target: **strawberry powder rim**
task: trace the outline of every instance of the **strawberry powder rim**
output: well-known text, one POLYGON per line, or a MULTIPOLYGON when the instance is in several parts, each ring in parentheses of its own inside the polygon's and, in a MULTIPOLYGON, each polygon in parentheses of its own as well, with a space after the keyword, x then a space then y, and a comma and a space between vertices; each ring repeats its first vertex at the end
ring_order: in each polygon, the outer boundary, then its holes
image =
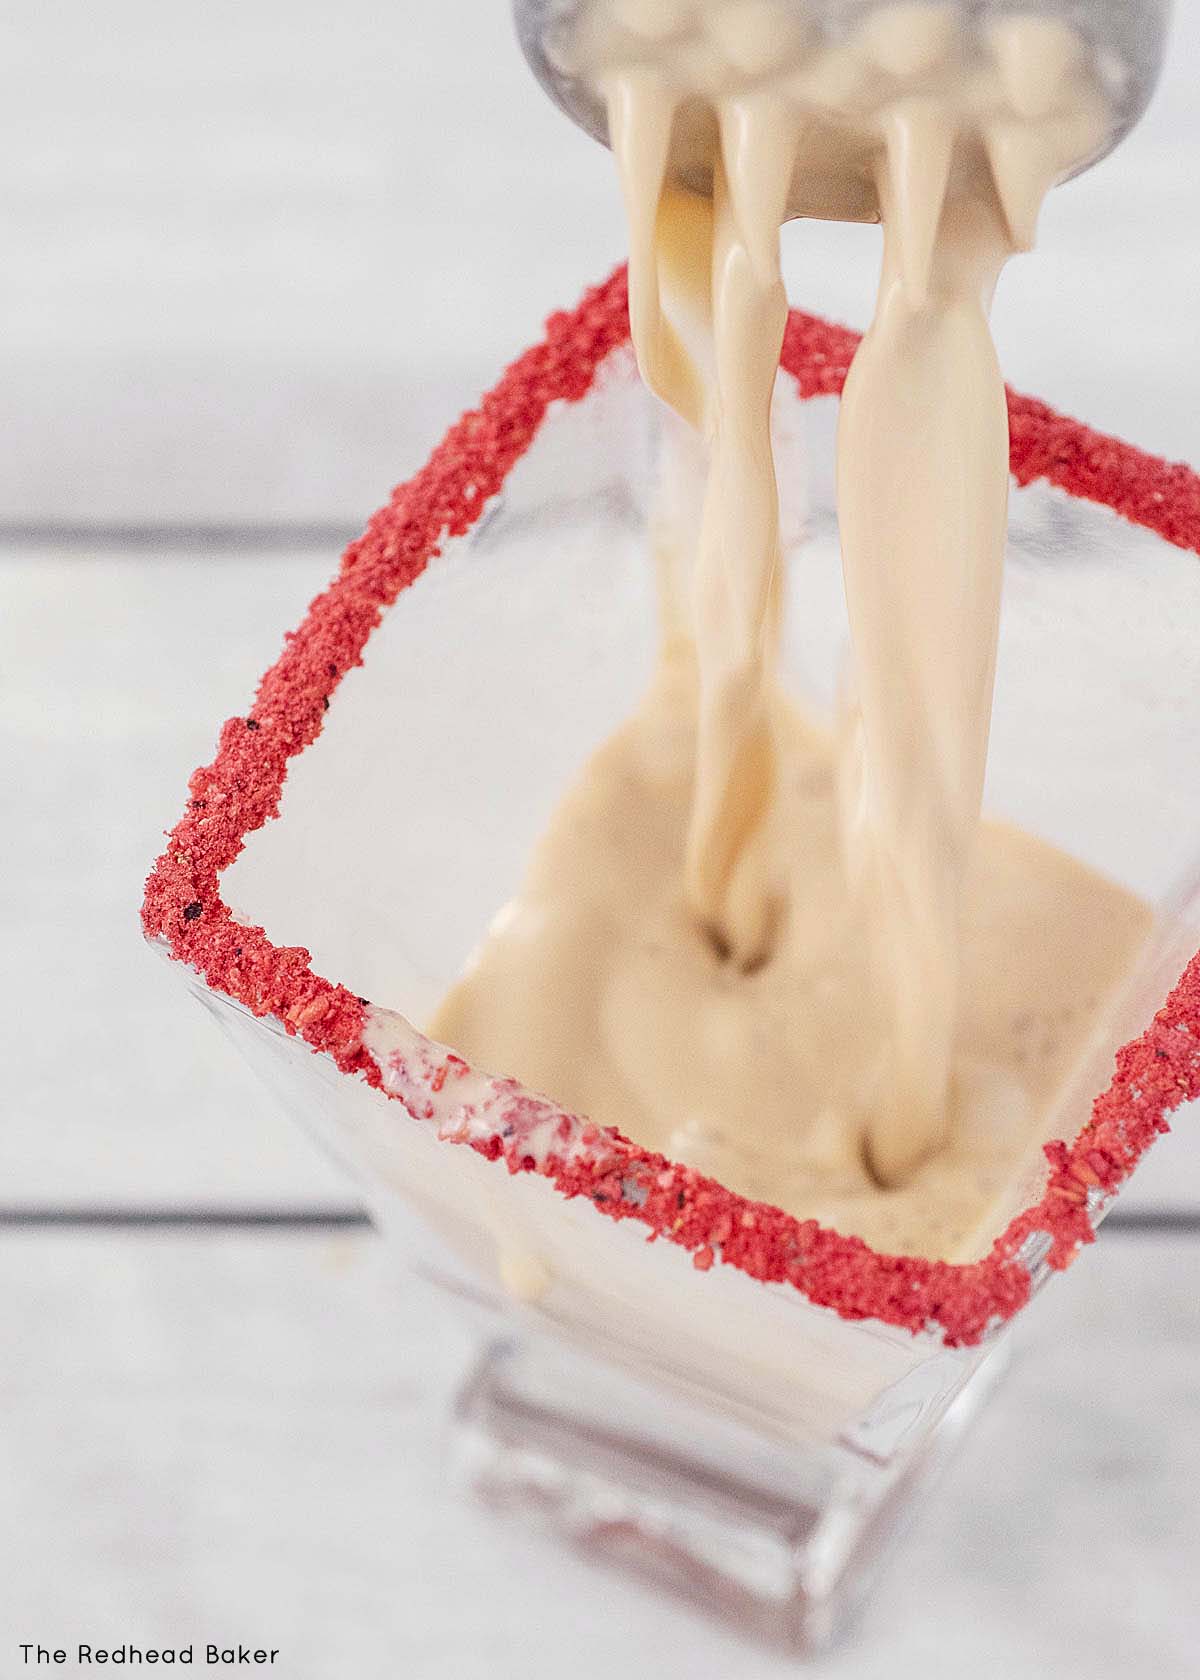
MULTIPOLYGON (((493 1094, 473 1123, 439 1124, 441 1135, 506 1163, 510 1172, 534 1171, 567 1197, 584 1195, 608 1218, 630 1219, 691 1252, 694 1266, 705 1271, 718 1259, 760 1281, 783 1282, 848 1320, 876 1319, 915 1333, 937 1329, 947 1345, 971 1345, 1026 1304, 1033 1288, 1026 1245, 1040 1237, 1048 1266, 1063 1270, 1094 1237, 1094 1214, 1124 1181, 1177 1106, 1200 1095, 1200 952, 1143 1033, 1117 1053, 1113 1080, 1075 1140, 1045 1145, 1050 1171, 1042 1199, 1015 1217, 982 1260, 968 1264, 883 1254, 863 1242, 738 1195, 710 1178, 559 1109, 511 1081, 490 1080, 407 1026, 417 1057, 390 1071, 363 1043, 371 1015, 383 1016, 345 987, 314 973, 306 949, 273 945, 262 929, 240 924, 220 896, 219 879, 253 832, 278 815, 288 762, 318 738, 332 695, 348 669, 356 667, 383 613, 441 551, 446 537, 466 534, 533 441, 552 402, 582 400, 607 356, 630 341, 624 265, 572 309, 549 317, 543 338, 515 361, 479 405, 455 422, 419 472, 396 490, 345 552, 337 579, 316 599, 259 685, 251 712, 224 723, 215 760, 192 775, 187 807, 146 883, 143 929, 218 991, 332 1057, 338 1068, 397 1098, 416 1121, 446 1114, 447 1073, 470 1073, 493 1094), (530 1151, 528 1124, 550 1121, 550 1150, 530 1151)), ((1100 503, 1178 546, 1200 552, 1200 477, 1185 465, 1168 463, 1009 391, 1010 468, 1020 486, 1041 478, 1074 496, 1100 503)), ((790 312, 781 359, 802 398, 839 394, 860 335, 799 311, 790 312)))

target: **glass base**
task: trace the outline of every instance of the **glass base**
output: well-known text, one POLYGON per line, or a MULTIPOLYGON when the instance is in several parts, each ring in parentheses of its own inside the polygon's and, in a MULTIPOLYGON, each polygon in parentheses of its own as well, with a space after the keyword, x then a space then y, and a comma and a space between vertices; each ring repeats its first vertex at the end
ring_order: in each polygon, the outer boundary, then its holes
POLYGON ((881 1462, 848 1444, 771 1441, 742 1425, 674 1399, 554 1343, 499 1340, 488 1345, 457 1398, 451 1447, 453 1480, 489 1506, 531 1519, 591 1558, 630 1570, 749 1633, 792 1651, 810 1653, 833 1644, 849 1626, 889 1547, 995 1386, 1007 1362, 1006 1342, 986 1357, 936 1424, 910 1449, 881 1462))

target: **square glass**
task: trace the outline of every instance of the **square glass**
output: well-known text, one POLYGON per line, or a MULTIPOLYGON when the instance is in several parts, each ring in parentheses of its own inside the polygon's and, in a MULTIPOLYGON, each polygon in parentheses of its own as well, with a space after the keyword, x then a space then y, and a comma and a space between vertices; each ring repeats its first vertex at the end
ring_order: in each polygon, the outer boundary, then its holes
MULTIPOLYGON (((1095 1020, 1088 1048, 996 1217, 994 1245, 963 1265, 891 1256, 742 1198, 434 1045, 419 1030, 494 916, 518 889, 530 851, 572 774, 640 699, 655 653, 655 587, 648 542, 663 421, 635 374, 621 271, 560 316, 374 518, 241 716, 225 723, 216 760, 194 775, 186 812, 148 884, 144 923, 292 1112, 347 1166, 396 1251, 479 1323, 482 1353, 455 1418, 456 1461, 467 1482, 493 1500, 534 1513, 592 1551, 630 1563, 772 1638, 809 1647, 831 1639, 862 1595, 884 1541, 994 1383, 1005 1354, 1003 1328, 1046 1278, 1073 1260, 1169 1111, 1200 1092, 1200 905, 1195 869, 1200 805, 1200 480, 1011 395, 1014 488, 987 806, 1151 900, 1156 927, 1128 984, 1095 1020)), ((783 675, 809 708, 831 708, 847 639, 832 485, 836 405, 855 335, 793 312, 774 412, 788 583, 783 675)))

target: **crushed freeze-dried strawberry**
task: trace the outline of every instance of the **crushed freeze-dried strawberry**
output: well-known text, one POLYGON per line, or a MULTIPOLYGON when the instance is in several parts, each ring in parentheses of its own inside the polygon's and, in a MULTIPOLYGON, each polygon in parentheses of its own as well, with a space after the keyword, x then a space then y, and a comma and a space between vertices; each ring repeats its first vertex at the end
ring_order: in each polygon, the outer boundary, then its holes
MULTIPOLYGON (((466 533, 534 439, 551 403, 584 398, 602 361, 629 338, 624 269, 585 294, 576 309, 551 316, 543 339, 514 362, 491 392, 453 426, 418 473, 398 488, 344 553, 338 577, 315 601, 259 687, 252 708, 225 724, 214 761, 193 774, 187 807, 146 885, 143 928, 219 990, 260 1016, 271 1015, 348 1073, 381 1087, 381 1067, 363 1046, 365 1000, 312 972, 307 950, 273 946, 262 929, 238 924, 220 897, 219 879, 253 832, 277 815, 289 761, 318 737, 332 692, 355 665, 384 612, 440 552, 445 538, 466 533)), ((585 1195, 607 1218, 631 1219, 688 1250, 701 1271, 719 1259, 762 1281, 784 1282, 847 1319, 878 1319, 916 1332, 936 1326, 950 1345, 976 1343, 993 1323, 1012 1316, 1030 1296, 1030 1274, 1019 1257, 1029 1238, 1049 1238, 1048 1263, 1063 1268, 1094 1235, 1090 1204, 1116 1191, 1176 1107, 1200 1094, 1200 956, 1196 957, 1142 1036, 1120 1051, 1113 1080, 1075 1142, 1048 1145, 1049 1178, 1041 1201, 1015 1218, 984 1260, 967 1265, 879 1254, 862 1242, 735 1195, 719 1184, 611 1133, 583 1124, 581 1154, 534 1159, 517 1141, 494 1136, 470 1145, 513 1171, 541 1170, 566 1197, 585 1195)), ((1041 477, 1072 495, 1101 503, 1177 545, 1200 552, 1200 478, 1010 392, 1011 466, 1021 485, 1041 477)), ((804 397, 839 393, 859 339, 853 332, 794 310, 787 327, 781 362, 804 397)), ((470 1073, 456 1056, 442 1065, 470 1073)))

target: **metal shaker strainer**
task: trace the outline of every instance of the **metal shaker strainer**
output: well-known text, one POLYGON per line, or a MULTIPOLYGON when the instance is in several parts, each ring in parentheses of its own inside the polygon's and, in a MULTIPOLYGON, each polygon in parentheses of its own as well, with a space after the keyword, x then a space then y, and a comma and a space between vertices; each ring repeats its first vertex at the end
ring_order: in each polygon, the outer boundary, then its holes
MULTIPOLYGON (((1063 21, 1076 32, 1088 53, 1111 114, 1111 124, 1102 144, 1073 169, 1076 174, 1108 153, 1134 125, 1149 103, 1161 68, 1171 0, 929 0, 929 4, 909 8, 915 13, 939 8, 955 13, 964 55, 985 51, 990 30, 1016 17, 1063 21)), ((720 12, 723 38, 736 40, 739 10, 745 12, 747 28, 769 28, 772 13, 782 28, 801 27, 812 52, 835 50, 876 13, 896 6, 896 0, 618 0, 620 17, 634 46, 641 30, 649 46, 660 48, 666 42, 709 27, 720 12)), ((535 76, 558 106, 579 126, 606 145, 608 141, 606 108, 592 78, 576 73, 561 48, 598 0, 514 0, 514 14, 519 41, 535 76)), ((755 80, 752 70, 743 72, 747 85, 755 80)))

